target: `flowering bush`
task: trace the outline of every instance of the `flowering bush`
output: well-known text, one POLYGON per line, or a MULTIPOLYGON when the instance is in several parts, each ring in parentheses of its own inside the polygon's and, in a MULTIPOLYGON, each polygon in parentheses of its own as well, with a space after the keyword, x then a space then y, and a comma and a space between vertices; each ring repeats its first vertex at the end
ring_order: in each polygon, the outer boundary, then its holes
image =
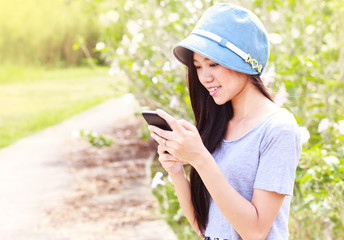
POLYGON ((104 40, 98 44, 96 51, 103 53, 104 60, 110 64, 109 74, 115 77, 126 78, 131 87, 131 90, 143 106, 154 109, 158 107, 168 110, 174 115, 188 119, 192 118, 189 97, 185 82, 185 69, 175 59, 172 54, 171 47, 188 34, 198 19, 203 10, 211 5, 210 1, 196 1, 192 2, 174 1, 170 0, 166 1, 158 1, 154 0, 142 1, 123 0, 121 1, 103 1, 98 8, 103 9, 99 19, 103 23, 105 30, 104 40), (108 7, 107 3, 112 3, 111 8, 108 7))
MULTIPOLYGON (((275 101, 280 106, 287 108, 293 112, 299 124, 302 135, 303 150, 297 172, 294 195, 291 212, 290 223, 291 236, 295 239, 344 239, 344 144, 344 85, 343 81, 344 69, 341 65, 344 59, 344 31, 340 31, 344 18, 344 7, 341 0, 322 1, 318 0, 283 1, 277 0, 253 0, 251 1, 233 1, 252 9, 262 20, 266 26, 271 44, 270 62, 263 76, 264 83, 270 88, 275 101)), ((109 72, 110 76, 125 78, 142 106, 153 108, 160 107, 179 117, 192 119, 189 97, 185 83, 185 68, 176 62, 171 53, 172 46, 189 34, 201 13, 214 2, 203 0, 192 1, 170 0, 120 0, 116 1, 106 0, 93 0, 99 15, 99 19, 104 27, 103 40, 96 45, 96 51, 102 53, 103 60, 111 65, 109 72)), ((162 206, 162 211, 167 212, 171 222, 177 219, 179 223, 183 222, 178 204, 171 184, 157 185, 154 190, 162 206)))

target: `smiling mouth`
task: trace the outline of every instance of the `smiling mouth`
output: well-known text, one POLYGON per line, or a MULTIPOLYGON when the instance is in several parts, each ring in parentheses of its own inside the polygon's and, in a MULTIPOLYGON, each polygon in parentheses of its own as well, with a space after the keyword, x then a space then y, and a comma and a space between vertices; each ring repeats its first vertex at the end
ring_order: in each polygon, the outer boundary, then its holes
POLYGON ((213 88, 209 88, 208 90, 211 96, 215 96, 213 95, 217 94, 221 87, 211 87, 213 88))
POLYGON ((208 91, 211 92, 212 92, 218 89, 220 87, 212 87, 214 88, 209 88, 208 91))

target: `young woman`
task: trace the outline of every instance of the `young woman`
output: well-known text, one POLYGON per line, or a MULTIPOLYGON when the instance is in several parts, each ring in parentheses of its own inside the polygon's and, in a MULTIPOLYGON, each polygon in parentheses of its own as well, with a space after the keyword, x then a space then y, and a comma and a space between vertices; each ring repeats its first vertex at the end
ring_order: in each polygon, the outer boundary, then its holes
POLYGON ((159 144, 158 148, 159 160, 171 177, 181 206, 186 216, 196 232, 206 239, 250 239, 254 240, 265 239, 288 239, 288 220, 291 196, 293 192, 295 173, 301 150, 298 127, 292 114, 274 104, 260 78, 268 60, 269 52, 267 35, 263 25, 255 15, 248 10, 231 4, 215 4, 205 12, 190 35, 174 47, 173 51, 177 59, 188 67, 187 81, 196 123, 196 127, 187 121, 178 120, 161 110, 155 111, 168 122, 173 131, 165 131, 154 126, 148 126, 152 136, 159 144), (190 184, 185 174, 183 164, 191 164, 190 184))

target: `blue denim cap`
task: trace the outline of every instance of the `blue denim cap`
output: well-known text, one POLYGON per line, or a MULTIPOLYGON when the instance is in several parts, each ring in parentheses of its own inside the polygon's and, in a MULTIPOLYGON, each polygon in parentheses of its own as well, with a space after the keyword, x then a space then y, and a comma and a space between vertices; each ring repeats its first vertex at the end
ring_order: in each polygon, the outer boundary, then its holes
POLYGON ((205 11, 190 35, 179 43, 173 48, 173 52, 176 58, 182 63, 186 65, 189 60, 190 50, 210 59, 223 66, 236 71, 252 75, 261 74, 267 64, 269 56, 269 45, 266 31, 262 23, 256 15, 250 11, 242 7, 227 3, 220 3, 214 5, 205 11))

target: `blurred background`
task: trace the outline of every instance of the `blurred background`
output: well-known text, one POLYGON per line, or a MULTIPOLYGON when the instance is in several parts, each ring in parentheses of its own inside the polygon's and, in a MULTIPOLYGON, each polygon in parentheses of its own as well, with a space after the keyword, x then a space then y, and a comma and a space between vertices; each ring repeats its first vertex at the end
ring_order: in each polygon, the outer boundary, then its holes
MULTIPOLYGON (((143 108, 163 108, 178 117, 193 120, 185 80, 185 69, 172 57, 171 47, 189 34, 203 11, 217 1, 203 0, 189 1, 169 0, 44 0, 10 1, 0 0, 0 148, 7 146, 19 139, 58 122, 108 99, 132 92, 143 108)), ((291 239, 344 239, 344 67, 344 8, 342 0, 243 0, 239 1, 228 1, 247 7, 257 14, 266 26, 270 41, 270 61, 263 75, 264 82, 271 92, 276 103, 294 113, 302 132, 303 151, 298 168, 290 220, 291 239)), ((160 203, 160 210, 178 234, 180 239, 196 239, 180 210, 171 184, 156 186, 153 191, 160 203)), ((158 165, 153 165, 154 171, 162 171, 158 165)))

